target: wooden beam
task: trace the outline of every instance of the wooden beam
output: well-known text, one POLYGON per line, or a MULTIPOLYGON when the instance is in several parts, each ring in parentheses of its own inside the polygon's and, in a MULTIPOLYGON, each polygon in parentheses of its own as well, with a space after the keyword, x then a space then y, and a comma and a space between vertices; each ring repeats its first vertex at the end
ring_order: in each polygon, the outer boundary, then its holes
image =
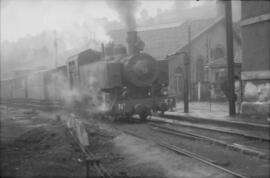
POLYGON ((270 20, 270 12, 269 14, 265 14, 258 16, 242 20, 240 24, 241 26, 245 26, 250 25, 256 23, 262 22, 265 21, 270 20))
POLYGON ((258 71, 245 71, 241 72, 241 79, 244 80, 259 80, 268 79, 269 81, 270 77, 270 70, 262 70, 258 71))

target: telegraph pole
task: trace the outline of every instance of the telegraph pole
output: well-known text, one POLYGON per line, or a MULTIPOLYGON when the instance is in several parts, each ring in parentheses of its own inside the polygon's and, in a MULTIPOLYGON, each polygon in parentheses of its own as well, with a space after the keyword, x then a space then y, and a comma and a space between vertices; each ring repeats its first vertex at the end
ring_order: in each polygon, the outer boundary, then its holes
POLYGON ((58 49, 57 38, 56 31, 54 31, 55 38, 54 41, 55 55, 55 68, 57 68, 58 64, 57 58, 58 56, 58 49))
POLYGON ((184 59, 185 69, 185 75, 184 92, 184 112, 187 113, 189 112, 189 75, 190 77, 189 73, 191 54, 191 30, 190 23, 188 20, 188 50, 187 54, 186 54, 184 59))
POLYGON ((187 113, 189 112, 189 89, 190 69, 191 51, 191 31, 190 22, 191 21, 187 20, 187 24, 188 26, 187 30, 188 36, 188 46, 186 51, 178 52, 175 53, 171 55, 168 55, 167 58, 170 56, 179 55, 184 55, 184 81, 183 90, 184 104, 184 112, 187 113))
MULTIPOLYGON (((54 31, 55 37, 54 41, 55 55, 55 70, 58 66, 58 60, 57 62, 58 58, 57 60, 58 56, 58 49, 57 38, 56 31, 54 31)), ((57 78, 58 77, 54 76, 54 89, 55 99, 57 99, 59 92, 58 92, 59 90, 57 88, 57 78)))
POLYGON ((232 116, 236 114, 235 111, 235 98, 234 75, 234 61, 233 56, 234 58, 233 51, 233 42, 232 19, 231 0, 227 0, 223 2, 225 3, 225 9, 226 27, 226 35, 227 51, 227 55, 228 73, 229 99, 229 115, 232 116))

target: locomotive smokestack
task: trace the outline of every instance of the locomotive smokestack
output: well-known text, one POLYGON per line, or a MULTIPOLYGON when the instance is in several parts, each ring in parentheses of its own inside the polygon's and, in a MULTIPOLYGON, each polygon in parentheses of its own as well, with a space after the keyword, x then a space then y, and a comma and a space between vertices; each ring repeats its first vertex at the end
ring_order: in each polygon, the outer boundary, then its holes
POLYGON ((138 0, 107 0, 107 4, 118 12, 120 18, 123 22, 125 24, 126 28, 128 31, 132 31, 136 29, 136 20, 135 15, 136 11, 140 4, 138 0))
POLYGON ((134 55, 138 53, 143 50, 144 46, 144 42, 141 40, 137 34, 137 31, 128 31, 127 34, 127 38, 128 50, 128 54, 130 55, 134 55))
POLYGON ((144 44, 137 35, 136 28, 136 21, 135 14, 137 9, 140 5, 140 2, 137 0, 107 0, 107 4, 111 7, 115 9, 118 13, 120 18, 124 23, 126 27, 127 33, 128 54, 131 55, 133 55, 139 52, 144 49, 144 44))
POLYGON ((129 55, 133 55, 137 52, 136 48, 136 44, 138 40, 137 32, 135 31, 128 31, 127 33, 127 37, 128 53, 129 55))

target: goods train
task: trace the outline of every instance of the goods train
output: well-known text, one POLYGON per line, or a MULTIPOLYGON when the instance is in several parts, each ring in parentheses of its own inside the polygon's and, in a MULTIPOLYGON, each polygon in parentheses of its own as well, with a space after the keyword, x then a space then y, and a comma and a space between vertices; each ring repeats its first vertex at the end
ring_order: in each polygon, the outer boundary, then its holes
POLYGON ((52 70, 41 71, 6 80, 1 81, 1 100, 15 100, 17 101, 45 103, 52 105, 57 102, 66 105, 87 109, 94 109, 105 112, 119 119, 128 118, 134 115, 138 115, 143 121, 153 112, 164 112, 171 108, 175 107, 175 101, 173 97, 169 97, 167 92, 168 82, 168 61, 164 60, 158 61, 148 54, 142 52, 144 45, 134 30, 127 34, 128 50, 122 45, 106 45, 101 52, 95 51, 90 49, 68 58, 66 65, 57 68, 52 70))

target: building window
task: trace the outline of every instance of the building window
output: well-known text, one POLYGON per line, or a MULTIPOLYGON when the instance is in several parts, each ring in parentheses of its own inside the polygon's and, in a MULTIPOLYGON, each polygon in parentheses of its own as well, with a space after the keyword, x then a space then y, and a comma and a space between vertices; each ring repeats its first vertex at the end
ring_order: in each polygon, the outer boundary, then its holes
POLYGON ((196 65, 196 74, 197 82, 203 82, 204 80, 204 65, 203 58, 202 60, 201 58, 197 60, 196 65))
POLYGON ((222 58, 224 58, 224 55, 225 57, 224 50, 220 47, 219 47, 215 48, 215 49, 211 51, 211 56, 214 60, 222 58))
POLYGON ((174 79, 175 81, 175 90, 176 96, 177 94, 180 98, 182 96, 183 90, 183 71, 181 67, 180 66, 176 68, 175 73, 174 79))

